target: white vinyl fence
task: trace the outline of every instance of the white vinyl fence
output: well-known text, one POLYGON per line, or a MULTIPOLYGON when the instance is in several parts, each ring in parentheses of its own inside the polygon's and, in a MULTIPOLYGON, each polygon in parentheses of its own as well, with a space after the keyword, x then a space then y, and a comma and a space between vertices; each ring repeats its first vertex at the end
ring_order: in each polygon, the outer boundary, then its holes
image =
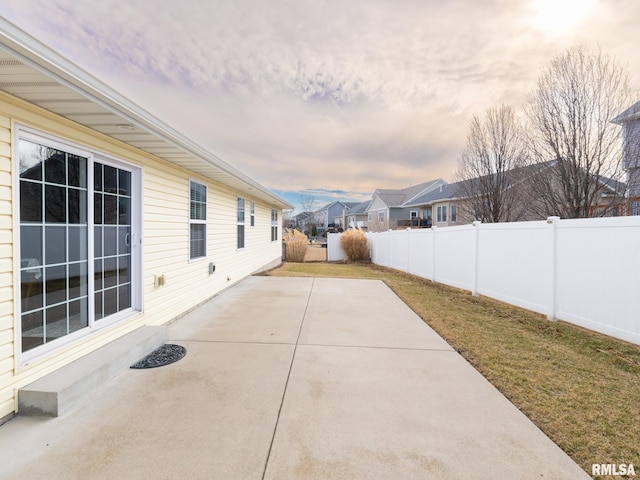
MULTIPOLYGON (((550 319, 562 320, 640 345, 640 216, 591 219, 563 220, 553 217, 546 221, 467 225, 454 227, 368 233, 372 262, 490 297, 546 315, 550 319)), ((340 234, 328 236, 328 257, 330 261, 345 258, 339 243, 340 234)))

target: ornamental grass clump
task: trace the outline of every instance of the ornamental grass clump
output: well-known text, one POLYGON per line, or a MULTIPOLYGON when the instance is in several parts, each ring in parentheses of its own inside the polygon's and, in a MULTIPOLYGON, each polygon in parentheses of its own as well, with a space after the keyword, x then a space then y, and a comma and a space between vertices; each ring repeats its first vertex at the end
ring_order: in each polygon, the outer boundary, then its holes
POLYGON ((304 262, 308 247, 308 241, 306 235, 299 231, 298 230, 286 229, 284 234, 285 252, 285 260, 288 262, 300 263, 304 262))
POLYGON ((367 238, 364 232, 358 229, 347 229, 342 235, 340 239, 341 247, 345 252, 349 261, 352 262, 369 261, 369 251, 367 238))

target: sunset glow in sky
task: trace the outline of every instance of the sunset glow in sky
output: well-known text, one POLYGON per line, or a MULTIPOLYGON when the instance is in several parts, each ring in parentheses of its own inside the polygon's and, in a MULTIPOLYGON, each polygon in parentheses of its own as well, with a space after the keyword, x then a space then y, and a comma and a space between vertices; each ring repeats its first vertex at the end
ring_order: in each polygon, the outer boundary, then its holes
POLYGON ((368 1, 240 0, 232 1, 104 0, 96 3, 73 0, 4 0, 0 5, 2 15, 198 143, 295 204, 302 194, 324 204, 332 199, 366 200, 375 188, 400 188, 441 177, 451 181, 459 151, 464 147, 469 120, 492 105, 506 103, 519 111, 540 72, 556 54, 579 43, 613 55, 630 69, 633 88, 640 88, 640 57, 638 37, 639 1, 635 0, 381 0, 368 1))

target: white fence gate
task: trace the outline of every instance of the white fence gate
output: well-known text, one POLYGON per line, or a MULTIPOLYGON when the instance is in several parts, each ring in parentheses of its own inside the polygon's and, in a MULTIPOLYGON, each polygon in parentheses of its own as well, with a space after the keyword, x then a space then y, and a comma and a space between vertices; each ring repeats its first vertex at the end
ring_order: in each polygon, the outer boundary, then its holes
MULTIPOLYGON (((640 216, 590 219, 563 220, 553 217, 546 221, 467 225, 454 227, 368 233, 372 262, 490 297, 546 315, 550 319, 559 319, 640 345, 640 216)), ((345 258, 339 243, 340 235, 336 234, 328 238, 328 260, 333 261, 345 258)))

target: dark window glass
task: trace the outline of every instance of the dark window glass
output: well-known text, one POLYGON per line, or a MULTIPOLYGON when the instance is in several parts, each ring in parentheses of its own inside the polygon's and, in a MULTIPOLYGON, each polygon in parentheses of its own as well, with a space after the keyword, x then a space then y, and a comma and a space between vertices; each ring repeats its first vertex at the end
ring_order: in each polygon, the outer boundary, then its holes
POLYGON ((86 179, 87 177, 86 172, 86 165, 87 159, 82 157, 71 154, 68 154, 68 185, 84 188, 86 188, 86 179))
POLYGON ((109 288, 115 286, 117 283, 117 273, 118 275, 117 266, 117 256, 112 258, 104 258, 104 289, 109 288))
POLYGON ((104 191, 107 193, 111 193, 116 194, 118 191, 118 170, 115 168, 107 165, 103 165, 104 171, 103 173, 104 177, 104 191))
POLYGON ((45 264, 50 265, 59 263, 63 263, 67 261, 66 250, 67 250, 66 243, 66 227, 62 226, 47 226, 45 229, 45 264))
POLYGON ((71 262, 83 260, 87 259, 87 226, 70 226, 68 230, 69 243, 68 260, 71 262))
POLYGON ((67 175, 66 172, 66 154, 64 152, 48 148, 47 153, 48 158, 45 161, 45 181, 51 183, 62 184, 62 185, 66 184, 67 175))
POLYGON ((118 170, 118 174, 119 178, 118 180, 119 186, 119 194, 129 196, 131 195, 130 187, 131 189, 131 173, 127 171, 123 170, 118 170))
POLYGON ((121 310, 131 307, 130 298, 130 284, 119 286, 118 291, 118 309, 121 310))
POLYGON ((49 267, 45 269, 45 274, 46 296, 45 294, 46 305, 52 305, 67 300, 67 277, 66 266, 49 267))
POLYGON ((94 197, 94 222, 96 225, 103 224, 103 195, 95 192, 94 197))
POLYGON ((95 162, 97 163, 94 163, 94 191, 98 192, 102 192, 103 190, 103 165, 99 163, 95 162))
POLYGON ((88 302, 86 298, 81 299, 69 302, 69 333, 71 333, 86 327, 88 326, 88 302))
POLYGON ((103 292, 104 298, 104 317, 114 314, 118 311, 118 303, 117 296, 118 288, 111 288, 103 292))
POLYGON ((66 188, 48 185, 45 185, 45 221, 49 223, 66 223, 67 220, 66 215, 67 210, 66 201, 66 188))
POLYGON ((81 263, 75 263, 69 264, 69 299, 72 299, 87 295, 87 265, 85 261, 81 263))
POLYGON ((118 284, 122 284, 130 282, 130 255, 123 255, 118 257, 118 284))
POLYGON ((102 290, 104 285, 103 280, 103 273, 102 260, 97 258, 94 262, 94 288, 97 290, 102 290))
POLYGON ((22 315, 21 321, 22 333, 22 352, 26 351, 38 346, 44 344, 43 329, 43 311, 39 310, 34 312, 22 315))
POLYGON ((102 257, 103 255, 102 244, 102 235, 103 227, 94 227, 94 256, 97 257, 102 257))
POLYGON ((42 184, 25 181, 20 181, 20 220, 22 223, 35 222, 42 222, 42 184))
POLYGON ((32 267, 36 267, 43 264, 43 244, 42 233, 43 227, 39 226, 20 226, 20 233, 21 257, 21 268, 32 267))
POLYGON ((102 291, 100 291, 95 293, 94 298, 94 309, 95 319, 98 320, 104 317, 103 296, 102 291))
POLYGON ((73 224, 83 224, 87 223, 86 214, 87 210, 86 191, 73 189, 69 189, 68 192, 69 197, 68 204, 68 209, 69 211, 68 216, 69 220, 68 223, 73 224))
POLYGON ((244 233, 244 225, 238 225, 237 228, 237 249, 244 248, 245 244, 244 233))
POLYGON ((43 307, 43 268, 32 268, 21 271, 21 308, 22 312, 26 312, 43 307))
POLYGON ((118 196, 112 195, 104 195, 104 207, 103 216, 104 224, 116 225, 118 220, 117 201, 118 196))
POLYGON ((118 254, 117 253, 118 242, 117 237, 118 231, 118 227, 104 227, 104 257, 111 256, 118 254))
POLYGON ((118 225, 131 225, 130 214, 130 199, 126 197, 118 197, 118 225))
POLYGON ((46 341, 50 341, 63 336, 67 335, 68 331, 67 324, 67 303, 50 307, 45 310, 46 326, 46 341))
POLYGON ((195 258, 202 257, 206 256, 206 224, 190 224, 190 258, 195 258))

